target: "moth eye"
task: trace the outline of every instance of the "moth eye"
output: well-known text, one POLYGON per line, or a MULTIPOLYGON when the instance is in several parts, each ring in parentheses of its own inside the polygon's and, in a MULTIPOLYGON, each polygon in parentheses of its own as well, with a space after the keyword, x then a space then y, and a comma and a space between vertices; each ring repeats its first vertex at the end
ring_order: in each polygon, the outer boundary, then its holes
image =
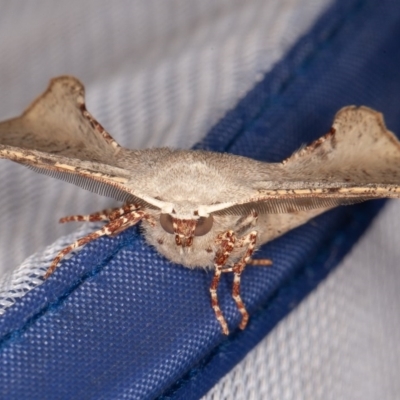
POLYGON ((198 219, 196 227, 194 233, 195 236, 202 236, 208 233, 212 229, 213 223, 213 219, 212 215, 207 216, 209 217, 202 217, 198 219))
POLYGON ((168 233, 172 234, 174 233, 173 220, 172 216, 168 214, 162 213, 160 216, 160 223, 163 229, 168 233))

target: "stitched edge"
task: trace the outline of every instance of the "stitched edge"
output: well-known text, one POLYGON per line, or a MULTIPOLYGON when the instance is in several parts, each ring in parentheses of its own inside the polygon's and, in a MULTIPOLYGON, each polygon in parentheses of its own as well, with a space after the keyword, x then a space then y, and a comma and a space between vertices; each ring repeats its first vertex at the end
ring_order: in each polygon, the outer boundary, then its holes
POLYGON ((81 276, 66 290, 62 294, 58 296, 58 299, 49 303, 38 311, 31 317, 25 321, 21 327, 4 334, 0 339, 0 352, 9 341, 16 340, 40 318, 48 312, 56 311, 68 298, 68 296, 74 292, 89 279, 99 274, 118 253, 123 248, 130 245, 131 241, 128 235, 126 233, 122 241, 115 246, 112 252, 105 257, 102 261, 89 271, 81 276))

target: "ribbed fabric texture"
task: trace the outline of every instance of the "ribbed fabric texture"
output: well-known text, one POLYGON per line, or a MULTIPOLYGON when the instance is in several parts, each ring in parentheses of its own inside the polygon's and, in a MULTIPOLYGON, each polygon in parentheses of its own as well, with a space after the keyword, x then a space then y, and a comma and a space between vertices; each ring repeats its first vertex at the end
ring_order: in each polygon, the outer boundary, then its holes
MULTIPOLYGON (((259 255, 274 259, 274 268, 248 268, 243 277, 243 297, 252 315, 249 327, 243 332, 236 331, 228 338, 223 337, 209 304, 208 288, 212 275, 171 264, 146 245, 136 227, 114 238, 103 238, 89 245, 59 268, 53 277, 18 300, 2 317, 0 328, 2 373, 0 387, 4 398, 170 398, 199 398, 256 344, 332 270, 362 233, 383 203, 375 202, 335 210, 263 247, 259 255)), ((267 161, 279 161, 301 145, 326 132, 337 109, 346 104, 364 104, 384 111, 388 126, 395 131, 400 131, 397 102, 400 85, 400 48, 397 43, 400 27, 400 11, 395 1, 370 1, 339 1, 272 71, 244 97, 242 101, 216 125, 198 147, 232 152, 267 161)), ((228 276, 219 289, 221 305, 233 330, 240 318, 230 297, 228 276)))

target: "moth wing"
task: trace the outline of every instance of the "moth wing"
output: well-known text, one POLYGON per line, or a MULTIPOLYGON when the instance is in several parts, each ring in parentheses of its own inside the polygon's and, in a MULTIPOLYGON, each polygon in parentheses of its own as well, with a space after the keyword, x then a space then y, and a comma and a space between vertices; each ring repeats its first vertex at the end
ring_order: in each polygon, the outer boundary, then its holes
POLYGON ((123 201, 129 201, 155 208, 127 189, 126 184, 130 177, 129 171, 118 163, 117 152, 125 152, 91 115, 86 111, 84 96, 84 87, 77 79, 69 76, 64 76, 52 79, 47 90, 33 102, 21 116, 0 123, 0 158, 6 158, 27 166, 36 171, 67 181, 91 191, 123 201))
POLYGON ((251 182, 251 195, 247 198, 215 211, 215 214, 242 214, 255 210, 261 213, 282 213, 318 209, 327 209, 340 205, 352 204, 371 199, 391 197, 400 197, 400 143, 393 133, 386 129, 382 114, 367 107, 348 106, 340 110, 336 115, 331 131, 308 146, 296 152, 281 164, 264 164, 259 167, 258 178, 251 182))
POLYGON ((398 185, 400 181, 400 143, 396 136, 386 128, 382 114, 370 108, 362 106, 360 107, 350 106, 342 109, 336 114, 331 131, 305 148, 295 153, 283 163, 285 171, 292 176, 291 180, 299 182, 304 181, 309 182, 312 188, 321 182, 325 185, 345 187, 358 186, 363 187, 367 184, 375 184, 379 185, 388 184, 398 185))
POLYGON ((96 161, 111 164, 115 161, 114 153, 119 146, 92 116, 86 111, 84 96, 84 88, 80 81, 73 77, 67 76, 62 76, 51 80, 47 90, 32 103, 21 116, 0 123, 0 144, 30 150, 35 150, 83 160, 96 161))

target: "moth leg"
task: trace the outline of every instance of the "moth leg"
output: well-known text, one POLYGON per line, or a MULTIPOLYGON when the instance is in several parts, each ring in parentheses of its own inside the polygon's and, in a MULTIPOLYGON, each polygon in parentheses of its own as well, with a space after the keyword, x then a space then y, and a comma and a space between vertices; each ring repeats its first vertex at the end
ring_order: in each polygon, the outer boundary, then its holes
POLYGON ((86 215, 73 215, 64 217, 59 220, 60 223, 63 223, 77 221, 82 222, 86 221, 88 222, 103 221, 108 220, 109 214, 116 209, 107 209, 105 210, 86 215))
POLYGON ((126 214, 114 219, 105 225, 100 229, 85 236, 77 240, 73 243, 59 252, 52 262, 50 266, 44 275, 44 279, 47 279, 54 271, 59 263, 64 257, 66 255, 76 248, 84 245, 102 236, 107 235, 112 235, 117 232, 127 229, 127 228, 136 224, 141 220, 146 217, 145 211, 137 210, 126 214))
POLYGON ((225 335, 229 335, 229 328, 220 308, 218 299, 217 290, 220 280, 221 274, 222 272, 220 268, 215 268, 214 275, 210 286, 211 302, 212 307, 215 313, 217 319, 221 326, 222 330, 225 335))
MULTIPOLYGON (((251 260, 257 240, 257 231, 252 231, 238 240, 233 231, 228 231, 219 236, 217 240, 221 247, 216 254, 214 263, 215 267, 215 271, 213 280, 210 289, 212 304, 217 319, 220 323, 224 334, 228 335, 229 331, 226 321, 222 314, 219 304, 217 294, 217 289, 220 279, 222 273, 233 272, 234 276, 232 291, 232 296, 242 317, 240 325, 240 329, 244 329, 248 323, 249 315, 240 294, 241 280, 241 275, 247 265, 251 260), (246 247, 247 247, 245 252, 241 259, 231 267, 225 265, 234 248, 246 247)), ((269 260, 264 260, 269 262, 269 266, 272 262, 269 260)))
POLYGON ((242 316, 242 320, 239 325, 240 329, 244 329, 247 324, 249 319, 249 315, 246 309, 243 301, 240 295, 241 275, 250 260, 255 248, 257 236, 257 231, 252 231, 247 235, 242 238, 236 243, 236 247, 240 247, 248 245, 246 251, 242 258, 233 266, 234 280, 232 290, 232 296, 242 316))
POLYGON ((224 267, 228 259, 234 248, 235 240, 235 236, 233 231, 228 231, 218 237, 221 247, 216 254, 214 261, 214 268, 215 266, 214 275, 210 286, 211 304, 213 309, 215 313, 217 319, 221 326, 222 330, 225 335, 229 335, 229 328, 220 308, 217 292, 218 287, 220 280, 221 275, 224 271, 224 267))
MULTIPOLYGON (((108 236, 115 236, 122 232, 128 228, 136 224, 132 224, 129 219, 127 222, 123 224, 119 227, 111 234, 108 236)), ((148 222, 150 225, 154 227, 156 224, 156 223, 153 217, 147 214, 142 211, 139 211, 143 213, 143 215, 141 219, 148 222)), ((137 212, 140 210, 133 210, 133 212, 137 212)))
POLYGON ((273 265, 273 264, 272 260, 268 259, 250 259, 247 264, 249 265, 256 266, 269 266, 273 265))
POLYGON ((132 204, 126 204, 122 207, 112 208, 106 209, 101 211, 86 215, 77 215, 67 216, 60 219, 59 222, 63 223, 75 221, 83 222, 84 221, 91 222, 112 220, 117 218, 129 212, 140 208, 139 206, 132 204))
MULTIPOLYGON (((269 259, 259 259, 253 260, 255 259, 250 259, 247 263, 247 265, 256 266, 269 266, 273 265, 273 261, 269 259)), ((222 271, 223 273, 234 272, 234 266, 230 266, 228 267, 224 267, 222 271)))

